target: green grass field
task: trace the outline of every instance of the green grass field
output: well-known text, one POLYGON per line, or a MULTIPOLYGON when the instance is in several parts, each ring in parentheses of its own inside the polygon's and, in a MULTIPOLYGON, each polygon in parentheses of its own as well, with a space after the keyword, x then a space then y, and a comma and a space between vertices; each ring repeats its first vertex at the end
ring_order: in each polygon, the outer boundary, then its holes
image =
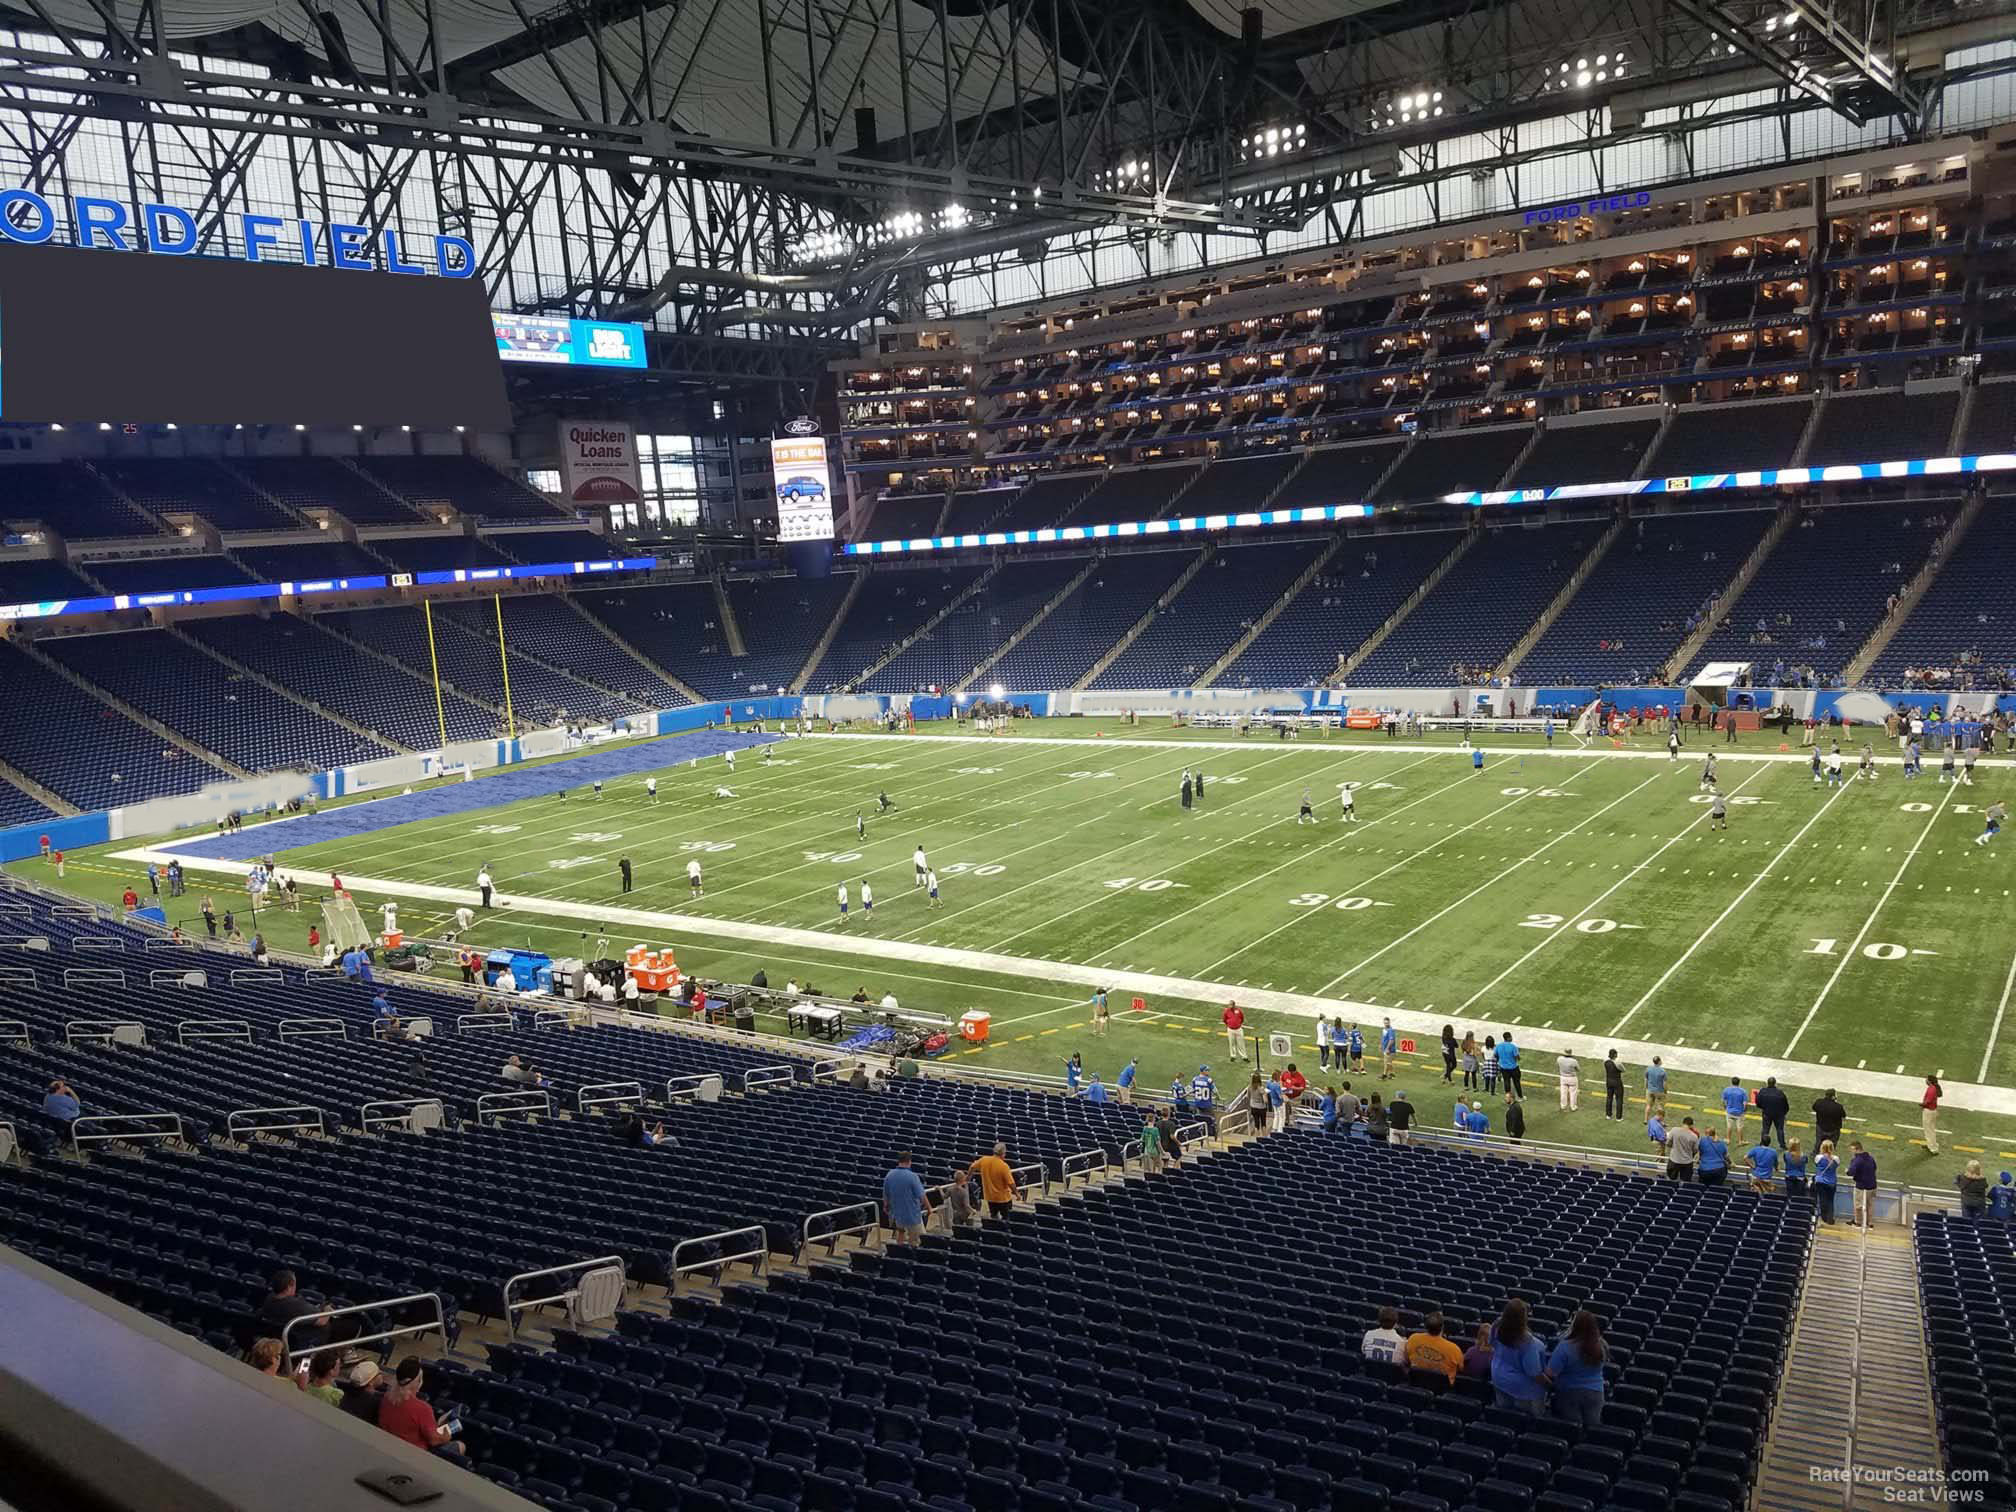
MULTIPOLYGON (((1520 1036, 1533 1136, 1639 1149, 1642 1111, 1622 1125, 1602 1120, 1600 1061, 1613 1043, 1637 1071, 1656 1048, 1676 1067, 1675 1101, 1703 1110, 1729 1073, 1780 1075, 1799 1108, 1836 1080, 1890 1177, 1946 1186, 1965 1152, 2016 1161, 2016 1076, 2016 1035, 2002 1026, 2012 975, 2010 838, 1975 847, 1987 804, 2016 792, 2008 762, 1983 762, 1970 789, 1902 780, 1894 763, 1875 782, 1816 787, 1802 763, 1724 759, 1729 829, 1711 833, 1697 752, 1549 753, 1538 740, 1488 739, 1481 773, 1453 736, 1421 743, 1341 735, 1297 741, 1052 719, 955 739, 823 737, 742 753, 732 777, 720 759, 660 770, 656 803, 630 778, 594 799, 581 790, 280 853, 282 864, 313 885, 338 871, 367 905, 390 892, 409 934, 435 934, 452 906, 403 889, 469 888, 487 861, 506 905, 481 919, 473 940, 579 954, 581 936, 672 944, 686 969, 742 980, 758 965, 836 996, 894 991, 906 1008, 994 1013, 987 1063, 1053 1073, 1074 1048, 1109 1079, 1131 1055, 1156 1086, 1208 1060, 1226 1092, 1238 1083, 1216 1017, 1226 997, 1249 1003, 1253 1028, 1292 1027, 1313 1076, 1312 999, 1375 1036, 1384 1013, 1421 1046, 1398 1080, 1437 1126, 1448 1119, 1434 1034, 1441 1024, 1520 1036), (1941 1157, 1916 1144, 1915 1084, 1929 1071, 1958 1084, 1941 1157), (1556 1113, 1552 1069, 1561 1044, 1579 1051, 1586 1092, 1579 1114, 1556 1113), (1109 977, 1117 1014, 1109 1039, 1090 1038, 1085 1001, 1109 977), (912 886, 911 849, 921 843, 941 877, 937 910, 912 886), (1207 780, 1197 808, 1179 807, 1180 772, 1201 766, 1207 780), (693 857, 705 866, 705 897, 690 900, 684 870, 693 857), (617 856, 633 859, 636 891, 620 894, 617 856), (1356 784, 1357 822, 1339 816, 1343 783, 1356 784), (844 882, 855 906, 843 921, 835 898, 844 882), (1296 822, 1306 788, 1318 822, 1296 822)), ((111 849, 73 858, 67 884, 106 897, 141 870, 111 849)), ((311 911, 268 929, 280 948, 300 948, 311 911)), ((189 915, 209 880, 220 902, 243 897, 228 878, 193 875, 189 915)), ((1776 752, 1777 739, 1751 735, 1737 753, 1776 752)))

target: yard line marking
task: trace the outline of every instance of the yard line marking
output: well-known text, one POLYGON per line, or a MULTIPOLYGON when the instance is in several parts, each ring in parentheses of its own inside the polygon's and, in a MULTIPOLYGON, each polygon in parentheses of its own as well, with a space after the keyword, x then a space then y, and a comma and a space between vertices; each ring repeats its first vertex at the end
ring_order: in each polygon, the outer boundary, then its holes
MULTIPOLYGON (((1655 774, 1585 818, 1429 917, 1416 926, 1337 975, 1317 991, 1319 995, 1327 995, 1346 979, 1515 871, 1523 867, 1607 812, 1636 794, 1658 778, 1655 774)), ((1565 780, 1572 783, 1577 772, 1565 780)))
POLYGON ((1773 856, 1749 883, 1665 971, 1609 1032, 1614 1036, 1646 1005, 1728 919, 1808 831, 1847 790, 1844 786, 1837 790, 1773 856))
MULTIPOLYGON (((1669 848, 1683 839, 1699 825, 1706 823, 1711 816, 1706 808, 1625 875, 1555 929, 1545 934, 1539 942, 1460 1004, 1457 1013, 1465 1011, 1525 963, 1556 940, 1573 932, 1573 927, 1609 897, 1628 884, 1669 848)), ((1763 775, 1767 769, 1760 769, 1730 791, 1732 795, 1763 775)))
POLYGON ((1863 943, 1880 912, 1934 827, 1957 788, 1949 786, 1917 839, 1906 854, 1897 871, 1847 948, 1783 1053, 1788 1058, 1824 1004, 1849 962, 1856 959, 1863 943))
POLYGON ((1977 1075, 1977 1080, 1984 1079, 2010 1002, 2012 987, 2016 987, 2016 956, 2012 956, 2011 966, 2006 977, 1997 1011, 1977 1075))

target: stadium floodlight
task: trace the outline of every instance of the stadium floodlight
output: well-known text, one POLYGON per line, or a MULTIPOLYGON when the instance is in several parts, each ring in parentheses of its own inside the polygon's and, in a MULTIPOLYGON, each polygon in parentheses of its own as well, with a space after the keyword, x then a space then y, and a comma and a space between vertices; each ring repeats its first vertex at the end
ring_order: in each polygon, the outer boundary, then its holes
POLYGON ((999 681, 990 684, 989 693, 991 700, 998 702, 1004 698, 1006 689, 999 681))
POLYGON ((112 425, 108 422, 100 422, 98 427, 101 432, 106 432, 112 430, 112 425))
POLYGON ((361 424, 353 424, 352 427, 353 432, 362 432, 365 427, 361 424))
POLYGON ((52 423, 50 427, 52 432, 61 432, 65 429, 63 425, 59 423, 52 423))
POLYGON ((300 423, 296 423, 292 428, 297 432, 305 432, 307 425, 300 423))

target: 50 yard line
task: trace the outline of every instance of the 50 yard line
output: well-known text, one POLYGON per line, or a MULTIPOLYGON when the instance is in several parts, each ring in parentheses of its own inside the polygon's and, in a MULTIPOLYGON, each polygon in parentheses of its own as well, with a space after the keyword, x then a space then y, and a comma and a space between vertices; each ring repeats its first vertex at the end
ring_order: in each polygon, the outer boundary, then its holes
POLYGON ((1846 950, 1783 1052, 1783 1058, 1789 1058, 1850 962, 1855 959, 1870 929, 1943 812, 1959 785, 1949 786, 1895 873, 1846 950))

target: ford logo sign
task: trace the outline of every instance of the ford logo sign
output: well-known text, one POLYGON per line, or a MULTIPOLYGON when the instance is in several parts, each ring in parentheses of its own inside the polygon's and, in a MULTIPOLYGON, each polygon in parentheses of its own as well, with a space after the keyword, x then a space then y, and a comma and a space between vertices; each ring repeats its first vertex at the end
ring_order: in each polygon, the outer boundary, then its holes
POLYGON ((801 417, 786 422, 783 427, 785 434, 795 436, 809 436, 819 434, 820 428, 817 421, 810 418, 801 417))

